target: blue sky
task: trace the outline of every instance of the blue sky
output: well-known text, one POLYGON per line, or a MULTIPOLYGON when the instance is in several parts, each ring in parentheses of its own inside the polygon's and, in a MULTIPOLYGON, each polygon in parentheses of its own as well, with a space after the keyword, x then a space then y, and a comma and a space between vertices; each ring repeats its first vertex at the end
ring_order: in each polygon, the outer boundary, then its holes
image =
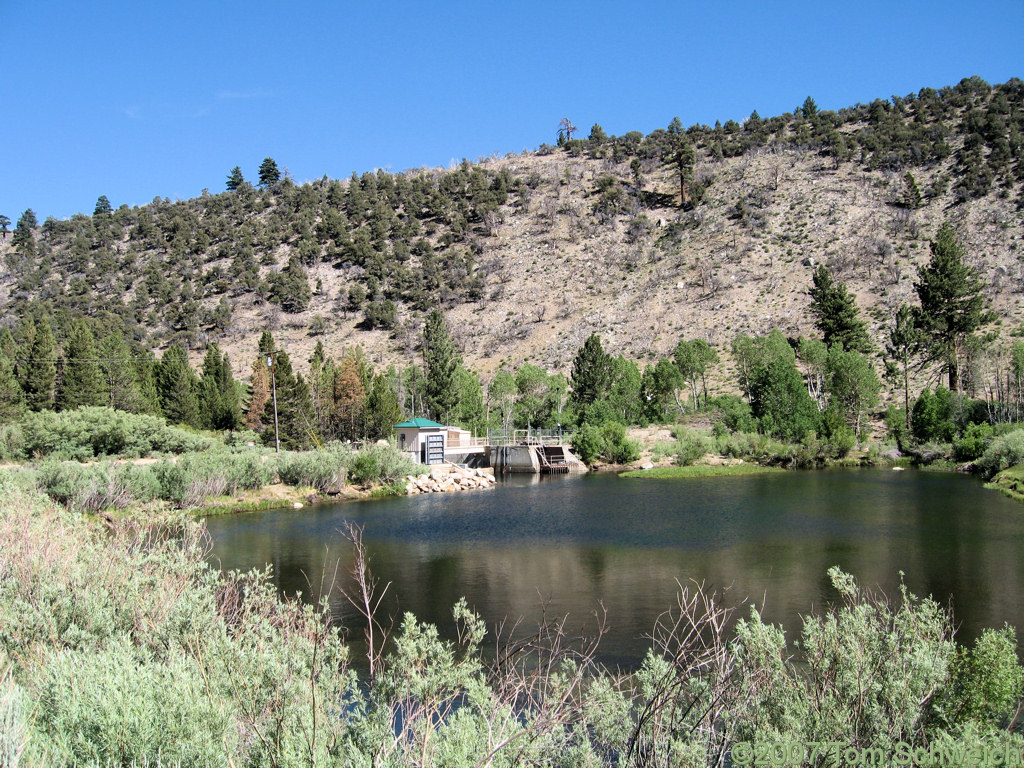
POLYGON ((384 168, 394 171, 529 149, 555 140, 559 120, 567 116, 586 133, 597 122, 610 134, 664 127, 678 114, 685 125, 789 112, 811 94, 820 108, 829 109, 950 84, 975 74, 993 83, 1024 75, 1024 0, 964 2, 737 2, 473 2, 191 2, 0 2, 0 75, 4 84, 0 120, 0 212, 14 220, 30 206, 41 219, 92 212, 97 196, 106 194, 114 206, 146 204, 156 196, 183 199, 223 190, 228 171, 237 164, 252 181, 263 157, 272 157, 298 181, 384 168))

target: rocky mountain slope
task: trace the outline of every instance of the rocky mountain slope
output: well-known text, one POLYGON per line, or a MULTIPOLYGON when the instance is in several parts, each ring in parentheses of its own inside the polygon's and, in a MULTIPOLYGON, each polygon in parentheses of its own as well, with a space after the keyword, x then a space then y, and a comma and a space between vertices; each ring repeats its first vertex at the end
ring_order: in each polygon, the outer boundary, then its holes
POLYGON ((898 305, 913 301, 917 267, 928 260, 930 236, 947 220, 954 224, 985 284, 1003 339, 1024 326, 1024 231, 1021 208, 1024 84, 1015 81, 993 88, 973 78, 953 88, 822 113, 809 100, 796 114, 719 125, 606 138, 597 125, 588 139, 458 166, 295 185, 288 181, 172 203, 167 200, 41 224, 29 251, 9 234, 1 247, 0 304, 7 324, 31 312, 82 313, 129 326, 138 342, 156 349, 180 341, 198 358, 211 340, 230 353, 237 375, 245 379, 261 333, 268 328, 301 369, 318 339, 333 353, 358 344, 375 364, 405 364, 416 357, 425 312, 439 305, 469 366, 488 378, 500 365, 527 362, 564 372, 588 334, 599 332, 607 350, 644 362, 670 352, 681 338, 701 337, 722 349, 739 333, 761 334, 776 326, 791 336, 813 333, 807 293, 814 264, 824 263, 854 292, 880 349, 898 305), (694 147, 693 161, 684 168, 687 193, 681 201, 675 141, 694 147))

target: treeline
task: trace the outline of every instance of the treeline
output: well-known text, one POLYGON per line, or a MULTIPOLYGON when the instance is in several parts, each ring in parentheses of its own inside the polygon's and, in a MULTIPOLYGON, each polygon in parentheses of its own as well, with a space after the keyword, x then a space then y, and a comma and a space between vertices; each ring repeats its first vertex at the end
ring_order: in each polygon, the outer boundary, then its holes
POLYGON ((207 349, 197 372, 182 347, 172 346, 158 359, 135 342, 127 343, 113 320, 57 315, 55 333, 46 315, 0 331, 0 403, 5 421, 15 420, 25 411, 67 411, 91 405, 161 415, 174 424, 209 430, 251 429, 265 444, 298 450, 336 441, 372 441, 390 436, 393 426, 407 416, 424 416, 477 432, 530 428, 557 429, 577 433, 573 441, 584 460, 632 461, 638 449, 626 439, 624 426, 676 422, 685 412, 712 410, 720 433, 758 433, 782 442, 814 444, 813 461, 844 456, 877 418, 883 375, 903 400, 886 411, 885 421, 899 448, 912 451, 914 444, 952 443, 957 460, 978 459, 998 432, 995 425, 1022 420, 1024 386, 1024 340, 1008 349, 983 330, 991 320, 979 277, 965 262, 965 249, 948 223, 935 235, 930 262, 920 268, 915 286, 920 303, 897 310, 882 350, 873 345, 852 293, 825 266, 815 268, 809 306, 819 337, 790 339, 777 330, 761 337, 736 336, 728 350, 734 373, 726 392, 712 397, 708 381, 720 380, 720 352, 701 339, 681 339, 671 355, 641 367, 634 361, 606 354, 598 336, 592 334, 574 356, 569 377, 527 363, 514 370, 503 367, 486 383, 463 363, 440 310, 427 314, 420 339, 422 362, 375 371, 357 346, 334 358, 319 341, 308 361, 308 376, 297 373, 287 352, 265 331, 250 361, 248 388, 233 379, 230 362, 214 342, 207 349), (928 389, 911 398, 911 382, 930 370, 945 375, 949 388, 928 389))
MULTIPOLYGON (((16 220, 6 265, 15 282, 8 308, 9 317, 24 317, 38 301, 48 315, 67 310, 93 315, 110 311, 136 335, 144 333, 150 346, 196 348, 230 328, 237 301, 244 296, 293 314, 309 309, 313 296, 325 290, 307 271, 315 265, 331 264, 342 288, 332 294, 329 313, 311 319, 311 333, 324 332, 331 313, 358 317, 364 328, 393 329, 406 316, 462 302, 488 301, 487 279, 498 266, 487 261, 485 242, 507 216, 526 206, 544 181, 537 172, 521 178, 466 162, 451 170, 393 174, 382 171, 297 186, 268 158, 260 165, 258 186, 251 185, 237 166, 228 176, 226 192, 178 202, 159 198, 143 207, 115 206, 103 195, 91 215, 39 222, 30 208, 16 220)), ((856 162, 869 169, 905 170, 903 205, 914 208, 953 189, 955 202, 1020 189, 1024 174, 1024 85, 1017 78, 995 87, 972 77, 954 86, 832 111, 819 109, 811 97, 791 113, 763 119, 755 111, 747 121, 685 127, 677 117, 666 129, 610 137, 596 124, 584 140, 567 119, 560 133, 562 149, 545 145, 539 150, 612 161, 609 172, 598 177, 587 214, 599 222, 628 211, 700 205, 714 173, 694 174, 696 161, 735 156, 762 148, 815 150, 839 163, 856 162), (955 161, 926 188, 919 188, 911 171, 949 161, 955 161), (646 180, 653 167, 668 175, 675 192, 665 194, 646 180)), ((734 202, 736 219, 755 222, 762 206, 753 193, 734 202)), ((637 215, 627 234, 632 239, 650 236, 652 223, 637 215)), ((0 217, 4 238, 11 218, 0 217)))
MULTIPOLYGON (((932 197, 944 194, 951 182, 956 202, 983 197, 998 186, 1011 189, 1024 179, 1024 83, 1016 78, 994 87, 978 77, 970 77, 951 87, 922 89, 918 92, 836 110, 820 110, 811 96, 791 112, 763 119, 755 109, 742 124, 732 120, 710 126, 696 123, 685 129, 677 117, 669 126, 646 135, 634 131, 619 137, 608 137, 600 125, 594 125, 586 139, 570 138, 576 127, 565 121, 559 128, 559 146, 571 154, 622 161, 660 159, 676 169, 681 186, 680 205, 699 202, 702 195, 701 182, 685 190, 698 153, 713 159, 740 156, 756 148, 768 146, 808 149, 832 159, 836 166, 853 161, 869 169, 902 170, 933 166, 956 153, 953 173, 925 192, 932 197)), ((638 163, 633 166, 634 180, 641 185, 638 163)))
POLYGON ((145 207, 114 209, 105 195, 99 198, 93 216, 77 215, 68 220, 47 219, 40 227, 33 210, 24 211, 14 230, 6 266, 17 282, 9 311, 22 315, 33 298, 43 302, 48 310, 111 311, 130 327, 146 328, 154 344, 176 342, 190 349, 201 335, 225 331, 232 321, 232 299, 248 294, 293 313, 305 310, 318 286, 311 284, 307 268, 323 263, 334 265, 350 287, 335 300, 338 313, 361 312, 366 327, 394 328, 397 302, 421 312, 435 305, 480 298, 484 276, 478 271, 479 235, 495 223, 491 217, 526 187, 506 171, 491 172, 465 162, 454 171, 410 174, 366 173, 345 182, 325 179, 299 187, 286 178, 254 187, 235 178, 230 192, 179 202, 157 199, 145 207))
POLYGON ((577 430, 574 445, 585 460, 629 461, 637 454, 614 426, 674 422, 684 413, 704 409, 713 412, 718 433, 758 433, 782 441, 816 446, 810 460, 844 457, 880 413, 877 408, 884 381, 878 370, 903 400, 885 410, 885 423, 900 449, 914 453, 920 443, 952 443, 952 457, 959 461, 978 460, 1007 424, 1019 423, 1024 415, 1024 341, 999 345, 995 333, 985 331, 992 319, 978 274, 965 262, 965 250, 951 225, 941 227, 931 245, 931 260, 920 268, 915 286, 919 304, 901 306, 891 321, 884 349, 874 347, 852 293, 823 266, 816 267, 809 295, 818 338, 786 338, 778 329, 758 338, 740 334, 730 343, 729 356, 734 367, 733 393, 710 397, 707 384, 720 355, 702 339, 680 340, 673 354, 641 369, 635 362, 606 354, 597 335, 592 335, 575 356, 569 381, 525 365, 515 375, 501 370, 490 384, 488 401, 493 425, 499 416, 502 426, 553 428, 568 425, 577 430), (911 398, 911 381, 929 373, 945 376, 949 386, 926 389, 911 398))

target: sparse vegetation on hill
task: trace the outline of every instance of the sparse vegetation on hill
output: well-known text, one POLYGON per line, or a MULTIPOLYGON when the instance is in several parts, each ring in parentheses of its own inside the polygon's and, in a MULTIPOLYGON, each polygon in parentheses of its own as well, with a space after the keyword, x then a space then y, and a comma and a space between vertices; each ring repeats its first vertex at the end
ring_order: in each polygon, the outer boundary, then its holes
POLYGON ((1012 335, 1021 326, 1024 86, 1018 79, 994 86, 972 77, 955 86, 828 111, 809 98, 790 114, 685 128, 677 117, 665 129, 610 137, 596 124, 586 138, 564 119, 557 147, 438 170, 367 174, 297 185, 266 157, 254 186, 234 167, 222 193, 128 209, 101 196, 92 215, 42 223, 27 209, 2 247, 5 330, 0 335, 0 407, 6 414, 103 404, 205 428, 227 429, 241 420, 270 440, 269 370, 261 360, 273 352, 286 446, 383 435, 394 416, 427 413, 473 427, 673 420, 686 406, 686 389, 695 408, 707 404, 709 387, 744 392, 760 430, 793 440, 812 431, 842 445, 877 414, 879 355, 885 349, 889 385, 904 391, 904 432, 911 422, 911 393, 932 385, 941 367, 952 387, 992 402, 990 420, 1008 420, 1020 388, 1010 363, 1012 335), (564 378, 587 338, 600 338, 613 365, 607 395, 585 403, 564 378), (953 253, 971 323, 961 328, 929 303, 942 253, 953 253), (429 310, 443 315, 455 368, 443 383, 425 376, 419 362, 429 310), (777 328, 798 358, 751 378, 739 353, 777 328), (917 335, 892 334, 901 309, 917 335), (188 370, 204 354, 201 377, 188 370), (264 349, 269 330, 278 341, 264 349))

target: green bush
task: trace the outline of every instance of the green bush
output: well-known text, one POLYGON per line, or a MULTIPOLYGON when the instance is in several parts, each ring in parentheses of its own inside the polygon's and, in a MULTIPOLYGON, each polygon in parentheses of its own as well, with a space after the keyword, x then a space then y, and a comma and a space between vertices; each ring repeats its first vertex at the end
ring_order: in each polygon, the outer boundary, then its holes
POLYGON ((678 429, 673 431, 677 435, 674 463, 680 466, 690 466, 703 456, 714 448, 714 443, 709 439, 698 433, 682 429, 678 429))
POLYGON ((772 459, 787 459, 793 456, 796 447, 756 432, 738 432, 717 437, 715 443, 717 452, 728 457, 750 459, 757 461, 764 461, 772 459))
POLYGON ((886 410, 884 419, 889 434, 896 443, 901 452, 906 444, 908 434, 906 420, 906 412, 904 408, 891 405, 886 410))
POLYGON ((257 453, 252 451, 235 453, 223 451, 182 455, 175 461, 164 461, 154 466, 154 471, 160 482, 160 497, 182 507, 199 506, 206 498, 234 494, 241 490, 259 489, 273 481, 273 473, 257 453))
POLYGON ((990 478, 1003 470, 1024 462, 1024 429, 1017 429, 1011 432, 993 438, 989 446, 975 463, 978 472, 984 476, 990 478))
POLYGON ((636 460, 640 454, 639 443, 627 438, 625 426, 615 421, 607 421, 598 427, 586 422, 574 433, 571 443, 573 453, 585 463, 590 464, 598 460, 616 464, 625 464, 636 460))
POLYGON ((47 461, 36 469, 36 480, 39 486, 51 499, 71 509, 79 511, 96 511, 113 508, 124 508, 136 504, 148 502, 160 497, 161 491, 159 479, 151 467, 126 464, 113 464, 108 462, 86 465, 70 462, 47 461))
POLYGON ((856 444, 857 440, 856 436, 840 412, 830 408, 821 415, 821 435, 825 442, 823 453, 827 454, 829 458, 843 458, 851 451, 856 444))
POLYGON ((312 487, 321 493, 340 489, 345 483, 349 466, 352 461, 352 451, 344 444, 333 444, 319 451, 297 452, 283 452, 276 457, 276 471, 281 482, 287 485, 298 487, 312 487))
POLYGON ((53 457, 81 461, 102 457, 138 458, 155 453, 181 454, 185 452, 207 450, 215 444, 212 440, 166 424, 165 420, 153 416, 133 414, 102 407, 86 407, 72 411, 57 413, 47 411, 27 414, 22 422, 23 442, 20 453, 27 458, 53 457))
POLYGON ((1024 692, 1024 671, 1018 662, 1016 633, 1013 627, 1005 626, 1001 630, 986 629, 970 649, 959 648, 952 672, 952 679, 944 697, 939 700, 937 709, 950 724, 963 724, 977 722, 1002 726, 1011 720, 1024 692))
POLYGON ((45 728, 52 749, 64 764, 111 765, 142 765, 157 757, 163 765, 222 766, 224 749, 237 750, 239 746, 229 741, 231 713, 222 697, 209 695, 202 666, 181 653, 162 660, 132 646, 130 640, 123 636, 109 646, 86 653, 65 653, 54 656, 47 665, 45 680, 40 684, 38 718, 45 728))
POLYGON ((967 425, 960 437, 953 441, 953 453, 955 460, 963 462, 972 461, 981 457, 991 441, 993 433, 993 427, 986 423, 967 425))
POLYGON ((571 441, 572 452, 586 464, 591 464, 596 460, 603 450, 604 441, 599 428, 591 424, 584 423, 574 434, 571 441))
POLYGON ((718 437, 729 432, 739 432, 750 433, 756 431, 756 424, 751 412, 750 405, 735 395, 723 395, 711 400, 710 404, 715 408, 716 412, 714 427, 715 436, 718 437))
POLYGON ((352 458, 349 470, 350 478, 355 484, 366 485, 373 483, 392 484, 401 477, 415 472, 417 465, 404 453, 391 444, 369 446, 356 453, 352 458))
POLYGON ((25 455, 24 446, 24 434, 21 425, 16 423, 0 424, 0 460, 7 461, 19 459, 25 455))
POLYGON ((627 438, 625 426, 615 421, 604 422, 600 429, 603 445, 601 456, 610 463, 617 464, 626 464, 638 459, 640 455, 639 443, 627 438))

